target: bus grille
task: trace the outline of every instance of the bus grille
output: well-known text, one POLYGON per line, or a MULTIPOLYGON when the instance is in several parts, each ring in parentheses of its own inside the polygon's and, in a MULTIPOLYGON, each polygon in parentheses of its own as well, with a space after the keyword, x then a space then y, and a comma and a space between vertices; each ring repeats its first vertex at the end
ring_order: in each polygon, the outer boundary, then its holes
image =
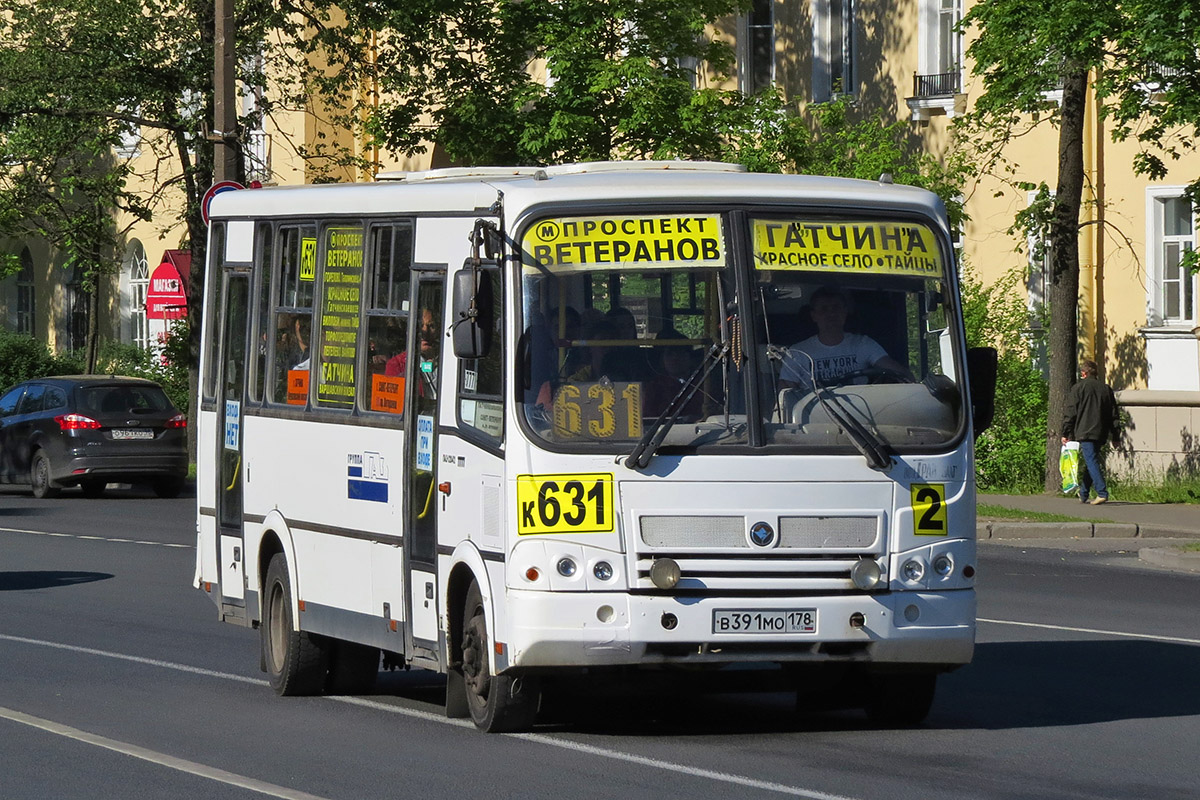
POLYGON ((752 547, 747 536, 747 519, 742 516, 645 516, 640 516, 640 543, 636 561, 638 590, 657 591, 648 576, 655 558, 670 557, 679 564, 682 576, 673 592, 804 594, 858 592, 850 578, 850 571, 861 557, 882 555, 882 516, 782 516, 770 520, 777 526, 778 544, 768 548, 752 547))

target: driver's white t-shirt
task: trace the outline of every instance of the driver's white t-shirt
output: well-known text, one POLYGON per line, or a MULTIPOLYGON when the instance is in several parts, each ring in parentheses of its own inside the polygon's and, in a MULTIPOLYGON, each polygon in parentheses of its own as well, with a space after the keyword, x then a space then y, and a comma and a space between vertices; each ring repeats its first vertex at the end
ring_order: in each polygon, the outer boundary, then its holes
POLYGON ((887 356, 886 351, 877 342, 865 335, 845 333, 841 342, 833 346, 823 345, 815 335, 794 345, 786 353, 779 379, 804 386, 811 386, 810 374, 814 372, 818 383, 827 385, 854 371, 872 366, 879 360, 887 356))

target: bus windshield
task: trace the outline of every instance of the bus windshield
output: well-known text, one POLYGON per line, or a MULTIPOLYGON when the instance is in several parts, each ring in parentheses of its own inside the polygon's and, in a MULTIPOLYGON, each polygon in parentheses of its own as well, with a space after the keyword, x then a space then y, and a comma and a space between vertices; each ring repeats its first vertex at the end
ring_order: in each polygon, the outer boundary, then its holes
POLYGON ((947 275, 947 245, 927 223, 895 219, 709 213, 551 218, 529 225, 522 240, 523 329, 518 366, 524 420, 535 435, 556 449, 629 451, 653 434, 658 451, 680 448, 701 452, 733 445, 815 452, 881 451, 945 446, 959 434, 963 421, 961 377, 955 354, 960 348, 947 275), (732 241, 747 242, 743 252, 732 251, 732 241), (733 224, 744 227, 744 235, 730 236, 733 224))

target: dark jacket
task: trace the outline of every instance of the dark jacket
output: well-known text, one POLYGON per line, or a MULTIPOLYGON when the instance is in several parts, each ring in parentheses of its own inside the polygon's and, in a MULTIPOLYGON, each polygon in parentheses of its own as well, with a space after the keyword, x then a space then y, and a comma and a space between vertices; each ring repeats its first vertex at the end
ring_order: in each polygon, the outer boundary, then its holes
POLYGON ((1119 436, 1119 419, 1117 403, 1112 389, 1096 377, 1090 375, 1074 384, 1067 395, 1062 426, 1062 435, 1069 440, 1103 442, 1111 438, 1115 443, 1119 436))

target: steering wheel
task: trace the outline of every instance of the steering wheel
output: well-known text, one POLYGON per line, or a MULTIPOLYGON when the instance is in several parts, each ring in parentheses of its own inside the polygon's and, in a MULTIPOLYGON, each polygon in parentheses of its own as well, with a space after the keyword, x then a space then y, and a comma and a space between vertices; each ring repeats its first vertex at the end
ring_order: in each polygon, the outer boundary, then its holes
POLYGON ((860 378, 866 378, 869 384, 885 384, 916 383, 915 379, 903 371, 879 365, 875 365, 854 370, 830 382, 829 387, 838 387, 847 385, 860 378))

